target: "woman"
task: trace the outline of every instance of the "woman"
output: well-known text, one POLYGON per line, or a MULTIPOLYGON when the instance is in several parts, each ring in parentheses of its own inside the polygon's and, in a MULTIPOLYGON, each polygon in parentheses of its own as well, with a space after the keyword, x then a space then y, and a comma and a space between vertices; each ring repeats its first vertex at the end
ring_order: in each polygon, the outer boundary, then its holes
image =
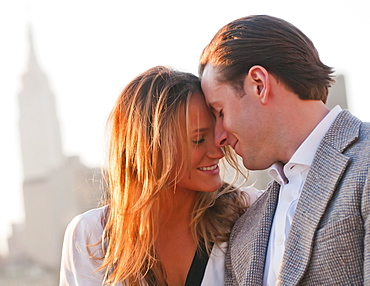
POLYGON ((202 285, 223 285, 224 249, 234 223, 258 193, 255 189, 249 188, 250 196, 240 190, 233 190, 222 182, 220 175, 219 162, 224 156, 224 150, 214 145, 214 120, 205 102, 198 78, 192 74, 175 71, 168 68, 159 66, 151 69, 138 76, 126 86, 119 97, 108 121, 110 137, 110 144, 106 171, 108 183, 106 205, 101 208, 92 210, 76 217, 67 228, 63 248, 60 285, 202 285))

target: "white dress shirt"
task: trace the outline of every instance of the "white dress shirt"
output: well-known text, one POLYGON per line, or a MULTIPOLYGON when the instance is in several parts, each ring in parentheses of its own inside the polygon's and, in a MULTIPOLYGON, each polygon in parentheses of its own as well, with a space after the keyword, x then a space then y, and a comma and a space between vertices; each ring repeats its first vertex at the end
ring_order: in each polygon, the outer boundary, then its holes
POLYGON ((280 190, 277 207, 275 213, 270 235, 265 264, 264 277, 264 285, 275 285, 279 274, 286 243, 295 211, 303 186, 305 182, 316 152, 321 141, 337 116, 342 110, 339 106, 335 106, 316 127, 296 151, 288 163, 284 165, 280 162, 273 164, 269 170, 269 175, 280 184, 280 190))

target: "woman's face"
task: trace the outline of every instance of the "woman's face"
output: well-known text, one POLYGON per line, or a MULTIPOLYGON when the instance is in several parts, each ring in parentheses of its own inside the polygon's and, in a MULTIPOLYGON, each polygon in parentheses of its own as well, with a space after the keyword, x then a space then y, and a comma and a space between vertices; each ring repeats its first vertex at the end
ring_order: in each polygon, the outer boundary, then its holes
MULTIPOLYGON (((191 96, 189 103, 189 112, 188 117, 189 123, 188 136, 190 139, 190 150, 191 160, 187 160, 187 158, 183 158, 185 167, 180 172, 180 179, 177 185, 177 189, 182 188, 180 189, 205 192, 213 192, 220 188, 222 181, 220 175, 220 170, 218 165, 219 161, 224 155, 223 150, 215 145, 214 134, 214 128, 215 128, 213 116, 205 102, 204 96, 200 93, 196 93, 191 96), (190 162, 190 166, 187 166, 188 162, 190 162)), ((185 131, 185 119, 183 115, 181 123, 185 131)))

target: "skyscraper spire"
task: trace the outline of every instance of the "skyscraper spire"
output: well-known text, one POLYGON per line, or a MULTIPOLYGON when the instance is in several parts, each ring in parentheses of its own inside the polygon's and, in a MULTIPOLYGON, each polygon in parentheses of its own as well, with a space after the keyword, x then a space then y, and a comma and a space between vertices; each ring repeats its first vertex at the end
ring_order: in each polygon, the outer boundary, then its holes
POLYGON ((29 50, 29 54, 28 69, 29 71, 32 69, 39 71, 41 71, 40 67, 37 61, 35 53, 34 42, 31 26, 29 24, 28 27, 28 32, 29 50))
POLYGON ((24 180, 36 179, 45 176, 49 172, 62 164, 64 157, 62 151, 60 129, 59 122, 57 116, 54 93, 51 90, 48 80, 41 68, 36 58, 32 32, 30 26, 28 26, 29 50, 29 57, 27 69, 22 78, 22 89, 19 95, 19 103, 20 119, 19 123, 24 176, 24 180))

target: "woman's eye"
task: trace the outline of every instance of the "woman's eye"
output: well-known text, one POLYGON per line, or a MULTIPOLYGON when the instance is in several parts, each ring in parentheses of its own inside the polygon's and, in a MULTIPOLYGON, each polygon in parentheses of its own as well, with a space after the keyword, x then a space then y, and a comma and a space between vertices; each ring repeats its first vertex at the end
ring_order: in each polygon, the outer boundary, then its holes
POLYGON ((201 138, 197 140, 192 140, 192 143, 196 144, 200 144, 204 142, 206 140, 203 138, 201 138))

